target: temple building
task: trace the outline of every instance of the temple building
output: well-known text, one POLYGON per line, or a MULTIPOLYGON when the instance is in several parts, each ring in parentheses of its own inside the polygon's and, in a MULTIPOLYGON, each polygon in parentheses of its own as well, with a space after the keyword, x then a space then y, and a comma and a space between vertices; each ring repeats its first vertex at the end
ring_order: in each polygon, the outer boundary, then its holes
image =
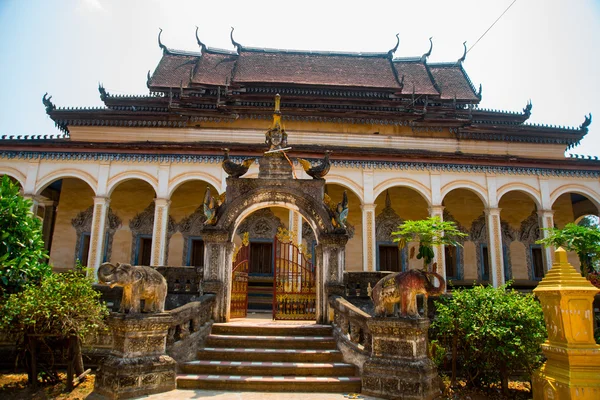
MULTIPOLYGON (((203 230, 207 217, 203 206, 207 188, 215 198, 226 190, 227 176, 221 165, 226 147, 233 162, 260 158, 266 150, 265 133, 271 124, 276 94, 281 96, 280 111, 295 177, 310 180, 297 157, 318 165, 328 153, 330 169, 325 178, 325 191, 334 203, 340 202, 346 191, 348 207, 345 271, 398 271, 422 267, 422 261, 409 257, 415 242, 400 250, 390 235, 402 221, 436 216, 453 221, 468 235, 459 247, 436 248, 437 271, 457 286, 476 282, 500 285, 511 279, 517 287, 534 287, 551 266, 553 252, 534 243, 544 234, 542 228, 565 225, 587 215, 598 215, 600 200, 600 164, 597 159, 565 157, 565 151, 577 145, 587 133, 591 115, 574 128, 527 124, 533 104, 515 105, 522 112, 481 109, 482 89, 474 86, 463 67, 466 55, 446 63, 428 63, 431 50, 415 58, 395 58, 398 45, 387 52, 353 53, 287 50, 248 47, 235 41, 232 33, 233 50, 214 49, 198 39, 199 51, 171 50, 158 39, 163 58, 147 77, 148 95, 114 95, 99 86, 103 108, 57 107, 47 95, 43 99, 47 114, 63 134, 59 139, 44 136, 4 137, 0 141, 0 174, 8 175, 21 185, 24 195, 34 200, 34 210, 43 221, 44 237, 54 270, 72 269, 77 261, 96 269, 105 261, 157 266, 203 266, 206 257, 203 230)), ((280 227, 287 229, 313 254, 317 238, 310 223, 284 201, 271 200, 269 205, 246 215, 236 229, 235 244, 248 232, 250 282, 272 284, 274 239, 280 227)), ((244 178, 258 178, 259 166, 255 161, 244 178)), ((569 261, 578 266, 577 256, 570 254, 569 261)))

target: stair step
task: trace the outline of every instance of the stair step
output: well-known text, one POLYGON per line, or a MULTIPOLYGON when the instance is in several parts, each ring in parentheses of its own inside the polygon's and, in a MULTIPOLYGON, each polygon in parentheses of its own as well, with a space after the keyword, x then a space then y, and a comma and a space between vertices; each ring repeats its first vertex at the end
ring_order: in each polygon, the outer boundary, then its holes
POLYGON ((278 362, 242 361, 197 360, 181 364, 182 373, 193 374, 245 375, 288 376, 340 376, 355 375, 355 365, 344 363, 278 362))
POLYGON ((198 351, 197 356, 199 360, 220 360, 243 361, 260 361, 283 362, 343 362, 343 357, 340 351, 336 349, 289 349, 255 348, 233 348, 235 347, 223 348, 206 347, 198 351))
POLYGON ((230 335, 210 334, 207 339, 207 346, 214 347, 255 347, 260 348, 264 347, 286 349, 304 348, 317 349, 336 349, 336 342, 332 336, 271 336, 239 335, 230 335))
POLYGON ((212 326, 212 332, 210 333, 222 335, 228 334, 235 335, 273 336, 281 336, 285 335, 298 336, 332 336, 332 327, 328 325, 320 325, 316 324, 293 326, 295 325, 273 326, 254 326, 236 325, 229 323, 217 323, 212 326))
POLYGON ((361 388, 361 378, 352 376, 330 377, 288 376, 261 376, 239 375, 222 375, 214 374, 208 375, 182 374, 177 376, 177 385, 179 389, 198 389, 221 390, 252 391, 258 391, 281 392, 285 391, 304 392, 360 392, 361 388))

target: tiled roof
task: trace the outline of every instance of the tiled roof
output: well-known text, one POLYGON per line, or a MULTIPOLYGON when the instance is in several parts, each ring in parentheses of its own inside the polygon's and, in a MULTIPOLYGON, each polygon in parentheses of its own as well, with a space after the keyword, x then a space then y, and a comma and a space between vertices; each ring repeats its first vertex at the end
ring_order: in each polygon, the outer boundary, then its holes
POLYGON ((433 83, 432 78, 427 69, 427 65, 419 60, 401 60, 395 59, 393 64, 399 78, 400 80, 404 75, 404 86, 403 93, 408 94, 413 92, 413 87, 415 93, 421 95, 439 95, 439 94, 433 83))
POLYGON ((237 64, 233 81, 241 83, 273 83, 321 85, 344 87, 387 88, 399 89, 400 87, 395 77, 388 58, 383 55, 379 56, 367 55, 352 55, 329 53, 305 52, 273 52, 247 51, 241 50, 237 64))
POLYGON ((449 100, 455 98, 460 101, 479 102, 479 98, 460 63, 444 63, 428 64, 422 57, 407 59, 391 59, 391 53, 350 53, 267 49, 261 48, 239 47, 239 54, 231 51, 207 48, 201 53, 197 53, 166 49, 150 81, 150 87, 161 88, 169 87, 178 88, 182 85, 185 89, 195 85, 223 86, 228 82, 233 85, 255 84, 308 85, 344 88, 375 89, 391 89, 406 95, 414 94, 433 96, 449 100), (404 76, 403 87, 399 82, 404 76))
POLYGON ((429 69, 437 85, 441 92, 441 99, 453 99, 455 96, 457 99, 478 101, 479 99, 473 88, 471 83, 461 65, 459 64, 428 64, 429 69))
POLYGON ((189 87, 191 72, 200 57, 199 55, 182 54, 167 52, 165 52, 151 78, 150 85, 156 87, 172 87, 179 88, 183 80, 183 87, 185 88, 189 87))
POLYGON ((232 69, 234 68, 238 55, 207 52, 200 57, 192 80, 193 84, 220 85, 225 85, 227 80, 231 81, 232 69))

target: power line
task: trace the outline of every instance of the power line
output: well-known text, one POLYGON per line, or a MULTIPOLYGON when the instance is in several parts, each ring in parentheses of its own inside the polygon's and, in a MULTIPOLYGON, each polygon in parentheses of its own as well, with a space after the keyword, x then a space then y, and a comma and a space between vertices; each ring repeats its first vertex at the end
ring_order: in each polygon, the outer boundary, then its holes
POLYGON ((493 27, 505 14, 516 2, 518 0, 514 0, 504 11, 493 23, 477 40, 467 51, 466 53, 469 53, 475 46, 493 27))

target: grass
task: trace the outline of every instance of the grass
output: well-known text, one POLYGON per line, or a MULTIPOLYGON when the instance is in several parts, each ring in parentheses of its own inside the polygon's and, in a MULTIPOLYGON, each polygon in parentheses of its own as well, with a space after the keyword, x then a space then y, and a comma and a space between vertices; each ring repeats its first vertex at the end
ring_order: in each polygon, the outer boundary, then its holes
POLYGON ((95 376, 92 372, 70 393, 66 392, 66 372, 59 372, 60 382, 55 384, 49 384, 39 383, 37 387, 27 386, 27 374, 0 374, 0 398, 4 400, 18 400, 22 399, 33 400, 60 399, 58 400, 81 400, 86 398, 93 391, 95 376))

